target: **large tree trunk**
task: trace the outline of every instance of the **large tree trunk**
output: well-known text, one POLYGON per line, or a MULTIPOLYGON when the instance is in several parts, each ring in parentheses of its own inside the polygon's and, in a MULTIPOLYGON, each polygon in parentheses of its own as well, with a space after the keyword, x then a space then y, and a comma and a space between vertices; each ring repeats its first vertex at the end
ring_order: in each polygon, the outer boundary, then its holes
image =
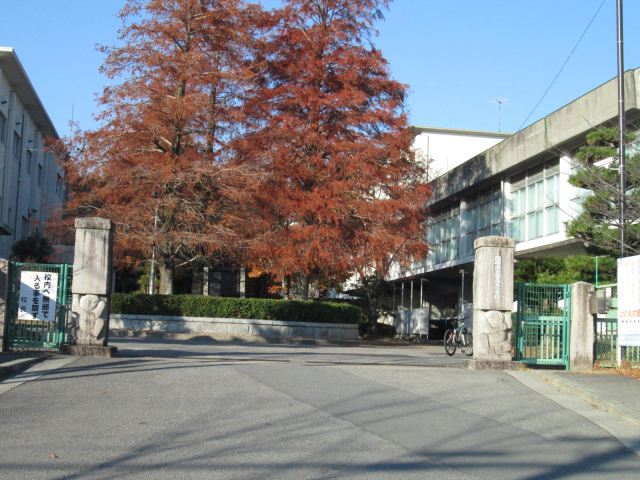
POLYGON ((309 296, 310 281, 309 276, 309 275, 304 274, 302 275, 301 276, 301 294, 302 300, 308 300, 309 296))
POLYGON ((160 276, 159 291, 160 294, 169 295, 173 294, 173 282, 174 270, 173 263, 162 260, 159 263, 159 272, 160 276))

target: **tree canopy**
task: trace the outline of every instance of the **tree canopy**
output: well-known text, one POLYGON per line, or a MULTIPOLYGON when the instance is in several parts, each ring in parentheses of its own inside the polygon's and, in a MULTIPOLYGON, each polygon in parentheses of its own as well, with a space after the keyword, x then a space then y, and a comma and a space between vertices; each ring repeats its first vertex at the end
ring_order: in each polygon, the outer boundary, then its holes
POLYGON ((253 25, 259 21, 260 9, 246 6, 241 0, 152 0, 147 2, 129 0, 122 10, 121 47, 102 48, 107 56, 101 71, 114 83, 105 88, 99 100, 101 128, 84 134, 75 142, 76 149, 69 166, 69 177, 72 188, 68 214, 100 215, 114 219, 118 228, 118 245, 121 251, 148 258, 154 245, 158 256, 161 293, 171 293, 173 272, 178 262, 188 262, 237 251, 243 219, 247 216, 242 210, 251 180, 244 170, 230 163, 232 152, 229 145, 240 129, 240 96, 249 76, 248 63, 253 25))
MULTIPOLYGON (((545 284, 569 284, 580 281, 596 283, 596 258, 584 255, 576 256, 552 257, 518 260, 515 265, 515 282, 523 282, 545 284)), ((601 255, 598 259, 598 283, 616 282, 616 258, 601 255)))
POLYGON ((353 274, 382 281, 393 261, 405 265, 427 252, 424 236, 425 203, 429 194, 424 168, 412 157, 405 105, 406 87, 390 78, 387 62, 372 42, 373 28, 388 0, 289 0, 270 12, 239 0, 129 0, 122 11, 121 46, 103 49, 106 55, 103 71, 112 82, 100 97, 99 129, 79 136, 69 160, 69 177, 73 187, 68 215, 102 215, 113 219, 118 225, 117 243, 122 255, 148 259, 155 245, 160 267, 162 293, 171 293, 172 273, 178 265, 197 261, 241 264, 282 278, 339 282, 353 274))
MULTIPOLYGON (((581 163, 569 180, 572 185, 590 191, 582 206, 580 215, 568 223, 568 233, 584 241, 589 251, 619 256, 620 250, 620 206, 621 200, 618 152, 619 138, 619 130, 615 128, 601 128, 587 134, 586 143, 578 152, 577 158, 581 163)), ((626 157, 625 168, 625 227, 626 231, 625 248, 628 254, 640 254, 640 154, 632 150, 626 157)), ((627 134, 627 142, 631 142, 634 136, 627 134)))
POLYGON ((365 277, 377 271, 383 277, 392 261, 405 262, 426 253, 423 225, 425 203, 428 196, 424 169, 410 154, 411 133, 408 127, 405 106, 406 87, 390 78, 387 62, 380 51, 372 45, 373 25, 388 2, 376 0, 288 0, 278 14, 275 26, 264 40, 261 53, 266 62, 249 94, 245 109, 249 120, 247 134, 242 138, 241 162, 262 173, 260 186, 256 193, 256 219, 266 234, 253 245, 253 262, 261 268, 285 276, 342 280, 352 273, 365 277))

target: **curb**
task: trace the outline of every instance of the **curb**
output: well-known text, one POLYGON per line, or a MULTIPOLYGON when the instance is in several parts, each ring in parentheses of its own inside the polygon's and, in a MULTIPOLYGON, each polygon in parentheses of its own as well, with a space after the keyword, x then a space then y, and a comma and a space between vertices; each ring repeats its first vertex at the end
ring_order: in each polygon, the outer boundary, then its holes
POLYGON ((598 396, 594 395, 575 385, 562 379, 562 378, 552 374, 539 372, 536 372, 543 380, 564 391, 581 398, 586 401, 604 410, 614 414, 627 421, 639 427, 640 427, 640 419, 632 417, 614 405, 598 396))
POLYGON ((50 357, 50 355, 46 354, 31 357, 21 358, 2 363, 0 363, 0 381, 1 381, 10 376, 23 371, 27 369, 33 365, 42 361, 50 357))

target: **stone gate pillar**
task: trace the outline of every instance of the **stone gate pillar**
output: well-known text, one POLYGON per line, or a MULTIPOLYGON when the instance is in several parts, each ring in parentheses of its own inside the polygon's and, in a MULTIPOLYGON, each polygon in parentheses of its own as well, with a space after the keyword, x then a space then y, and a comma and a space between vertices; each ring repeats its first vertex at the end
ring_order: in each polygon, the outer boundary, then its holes
POLYGON ((471 368, 513 368, 511 348, 512 323, 511 314, 513 300, 514 270, 514 252, 515 242, 509 238, 494 236, 489 236, 476 239, 474 243, 475 255, 473 281, 473 360, 466 364, 471 368))
POLYGON ((578 282, 571 285, 571 305, 570 307, 571 317, 569 333, 569 370, 574 371, 593 371, 595 338, 594 325, 597 310, 596 305, 596 298, 594 286, 585 282, 578 282))
MULTIPOLYGON (((72 306, 73 320, 72 339, 77 347, 83 347, 92 354, 99 354, 100 347, 106 347, 108 342, 111 287, 113 223, 107 219, 95 217, 76 219, 75 224, 76 232, 72 290, 73 297, 72 306)), ((71 353, 87 354, 83 350, 71 353)))

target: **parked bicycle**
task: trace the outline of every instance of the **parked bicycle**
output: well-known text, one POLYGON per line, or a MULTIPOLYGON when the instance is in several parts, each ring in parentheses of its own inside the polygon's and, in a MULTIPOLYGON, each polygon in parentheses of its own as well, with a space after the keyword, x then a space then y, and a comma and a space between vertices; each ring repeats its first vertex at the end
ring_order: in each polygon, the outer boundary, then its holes
POLYGON ((444 347, 446 352, 449 356, 453 356, 458 348, 463 353, 469 356, 473 355, 473 341, 471 332, 468 331, 463 322, 456 319, 452 320, 452 328, 447 329, 444 335, 444 347))

